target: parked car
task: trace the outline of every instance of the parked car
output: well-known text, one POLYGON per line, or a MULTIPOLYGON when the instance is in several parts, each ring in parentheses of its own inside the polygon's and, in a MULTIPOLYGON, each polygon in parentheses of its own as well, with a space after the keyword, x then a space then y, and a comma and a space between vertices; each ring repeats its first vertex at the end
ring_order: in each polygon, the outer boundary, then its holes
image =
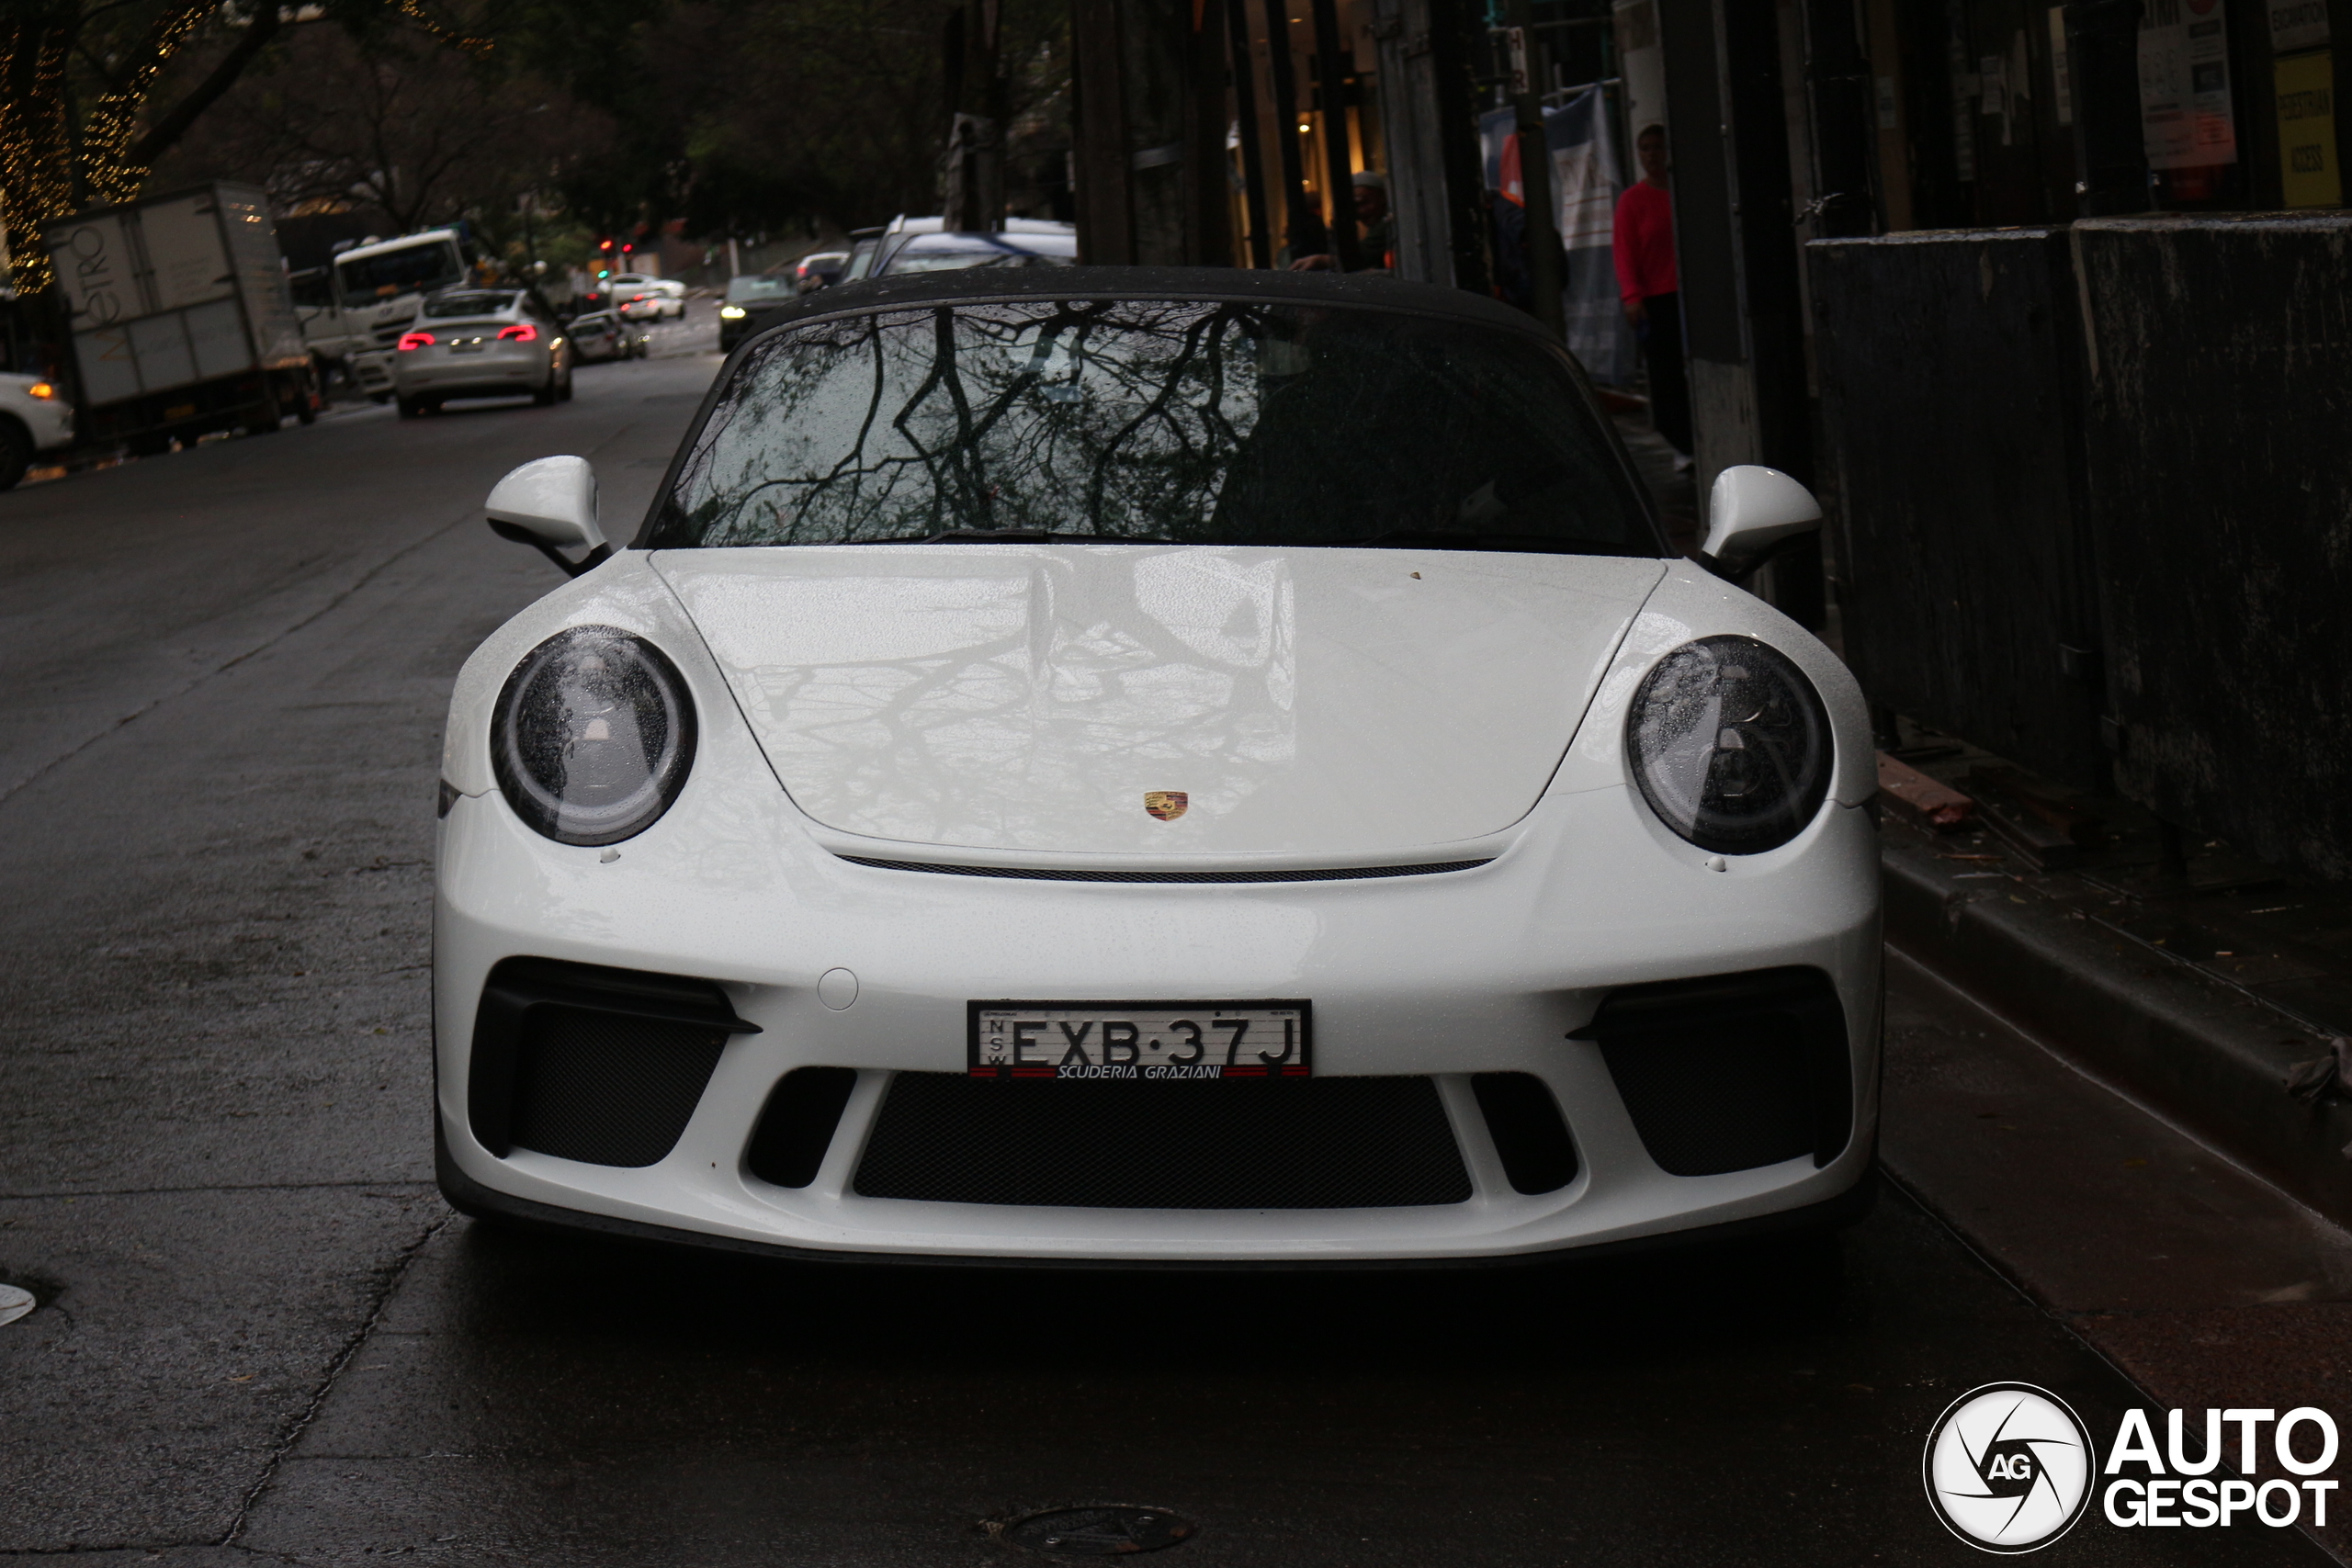
POLYGON ((814 253, 800 259, 795 268, 795 276, 800 290, 805 292, 830 286, 838 281, 849 259, 849 252, 841 251, 814 253))
POLYGON ((719 311, 719 345, 721 352, 730 352, 737 344, 775 320, 782 310, 799 298, 800 287, 795 276, 772 275, 741 276, 730 280, 719 311))
POLYGON ((610 294, 623 316, 629 320, 679 319, 686 310, 686 286, 681 281, 625 273, 608 279, 610 294))
POLYGON ((854 230, 851 233, 852 245, 838 282, 845 283, 862 280, 868 276, 885 233, 882 228, 854 230))
POLYGON ((0 372, 0 491, 10 489, 20 482, 37 454, 70 446, 75 438, 75 417, 73 406, 48 378, 29 374, 0 372))
POLYGON ((543 406, 571 396, 571 360, 561 331, 526 289, 453 289, 424 298, 409 330, 398 341, 391 371, 400 413, 404 418, 436 411, 451 399, 527 395, 543 406))
POLYGON ((934 232, 913 235, 885 254, 875 271, 876 276, 896 276, 917 272, 957 270, 969 268, 1075 265, 1077 242, 1073 234, 934 232))
MULTIPOLYGON (((863 276, 882 276, 894 253, 918 236, 940 234, 944 229, 944 220, 938 216, 899 216, 880 231, 872 261, 863 276)), ((1066 221, 1017 218, 1008 218, 999 235, 1019 243, 1034 237, 1062 236, 1073 243, 1070 254, 1074 255, 1075 226, 1066 221)))
MULTIPOLYGON (((576 579, 506 623, 463 666, 450 705, 440 801, 434 967, 439 1183, 466 1213, 786 1256, 1314 1266, 1522 1259, 1623 1243, 1759 1235, 1854 1219, 1868 1198, 1876 1133, 1881 956, 1874 751, 1861 692, 1837 656, 1792 620, 1676 551, 1574 360, 1532 317, 1462 290, 1330 275, 1061 267, 907 276, 808 298, 726 366, 638 532, 608 544, 586 460, 548 457, 514 471, 490 495, 492 526, 563 561, 576 579)), ((1709 559, 1735 576, 1820 519, 1812 496, 1784 474, 1736 466, 1712 494, 1709 559)))
POLYGON ((565 331, 576 362, 596 362, 644 357, 650 349, 645 333, 613 311, 595 311, 574 317, 565 331))

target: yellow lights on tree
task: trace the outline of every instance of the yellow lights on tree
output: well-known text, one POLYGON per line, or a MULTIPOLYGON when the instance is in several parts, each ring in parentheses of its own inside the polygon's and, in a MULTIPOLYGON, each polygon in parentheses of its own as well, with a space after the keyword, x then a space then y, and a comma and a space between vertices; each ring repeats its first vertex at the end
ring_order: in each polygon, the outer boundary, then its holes
MULTIPOLYGON (((0 232, 24 238, 10 247, 13 279, 22 293, 39 292, 51 281, 49 255, 37 238, 47 225, 79 210, 125 203, 139 197, 153 164, 232 84, 245 62, 285 26, 315 16, 315 8, 264 0, 258 5, 223 0, 171 0, 153 6, 144 27, 120 17, 121 5, 102 0, 56 0, 48 6, 0 7, 0 232), (190 46, 213 38, 228 40, 227 52, 185 96, 158 114, 149 98, 166 69, 190 46), (90 58, 105 44, 106 73, 96 96, 69 80, 69 63, 77 51, 90 58)), ((373 0, 385 13, 468 53, 487 53, 489 39, 454 33, 427 14, 427 0, 373 0)))

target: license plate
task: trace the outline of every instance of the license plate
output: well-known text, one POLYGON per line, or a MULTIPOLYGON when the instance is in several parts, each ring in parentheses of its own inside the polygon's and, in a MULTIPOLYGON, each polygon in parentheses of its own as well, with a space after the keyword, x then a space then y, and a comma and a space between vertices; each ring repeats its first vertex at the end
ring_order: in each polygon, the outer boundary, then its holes
POLYGON ((452 354, 478 354, 484 351, 484 344, 478 340, 469 342, 453 342, 447 345, 452 354))
POLYGON ((1146 1080, 1304 1077, 1311 1074, 1310 1004, 1303 1000, 1231 1001, 1069 1002, 975 1001, 968 1004, 968 1071, 976 1077, 1146 1080))

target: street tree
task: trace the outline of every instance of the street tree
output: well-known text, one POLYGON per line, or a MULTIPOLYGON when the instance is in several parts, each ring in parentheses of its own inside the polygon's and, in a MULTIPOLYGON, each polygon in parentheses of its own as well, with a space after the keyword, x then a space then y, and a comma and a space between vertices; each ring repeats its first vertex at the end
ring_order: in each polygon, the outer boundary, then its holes
POLYGON ((300 5, 239 4, 232 0, 12 0, 0 18, 0 227, 11 239, 12 268, 18 289, 30 292, 47 286, 50 264, 36 238, 47 223, 83 209, 130 200, 138 195, 154 166, 287 28, 328 22, 413 28, 446 45, 480 53, 490 39, 461 26, 454 9, 439 8, 439 0, 304 0, 300 5), (200 54, 205 68, 175 82, 168 98, 157 97, 175 64, 200 54))

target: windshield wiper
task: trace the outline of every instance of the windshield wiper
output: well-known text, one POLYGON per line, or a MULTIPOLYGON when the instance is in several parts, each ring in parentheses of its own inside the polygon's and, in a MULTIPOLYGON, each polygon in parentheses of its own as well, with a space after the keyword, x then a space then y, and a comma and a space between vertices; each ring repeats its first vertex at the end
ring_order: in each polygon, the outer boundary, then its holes
POLYGON ((1175 545, 1182 542, 1159 536, 1111 536, 1036 529, 952 529, 927 536, 902 536, 840 542, 863 545, 960 543, 1054 543, 1175 545))
POLYGON ((1572 539, 1555 535, 1522 533, 1495 533, 1419 529, 1394 529, 1368 536, 1317 542, 1327 547, 1379 547, 1450 549, 1510 552, 1621 555, 1628 552, 1606 541, 1572 539))

